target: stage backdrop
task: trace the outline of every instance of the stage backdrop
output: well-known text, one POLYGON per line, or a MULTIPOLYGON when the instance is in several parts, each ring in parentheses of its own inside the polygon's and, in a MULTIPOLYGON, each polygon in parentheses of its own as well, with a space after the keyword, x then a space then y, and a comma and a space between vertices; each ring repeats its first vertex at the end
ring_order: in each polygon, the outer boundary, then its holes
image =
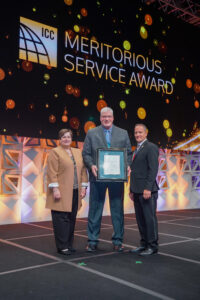
MULTIPOLYGON (((0 224, 5 224, 27 222, 50 220, 50 211, 45 209, 46 189, 46 164, 49 151, 58 144, 58 140, 9 136, 0 136, 0 153, 1 161, 0 170, 1 174, 0 189, 0 224)), ((158 211, 195 208, 200 208, 200 153, 197 152, 173 151, 169 150, 160 150, 158 181, 160 187, 158 203, 158 211)), ((129 213, 134 212, 133 205, 129 197, 129 183, 125 183, 125 213, 129 213)), ((78 217, 87 217, 88 211, 88 192, 86 197, 83 201, 82 207, 78 214, 78 217)), ((104 211, 104 215, 110 215, 108 197, 107 195, 104 211)), ((74 142, 74 146, 82 149, 83 142, 74 142)))
MULTIPOLYGON (((99 113, 102 107, 109 106, 114 109, 115 125, 127 129, 132 145, 135 141, 133 133, 135 123, 142 122, 147 126, 149 139, 163 149, 179 147, 185 143, 185 148, 192 144, 186 142, 200 136, 200 62, 199 58, 200 48, 198 41, 200 34, 199 28, 164 13, 153 6, 156 1, 136 1, 124 0, 119 3, 115 0, 102 0, 98 1, 84 0, 59 0, 55 1, 43 0, 31 0, 27 1, 17 1, 17 5, 13 8, 10 1, 5 1, 0 11, 0 88, 1 92, 0 111, 0 134, 12 136, 24 136, 41 138, 56 139, 59 130, 64 127, 72 128, 74 139, 83 142, 88 129, 99 125, 99 113)), ((190 150, 197 151, 198 144, 193 145, 190 150)))

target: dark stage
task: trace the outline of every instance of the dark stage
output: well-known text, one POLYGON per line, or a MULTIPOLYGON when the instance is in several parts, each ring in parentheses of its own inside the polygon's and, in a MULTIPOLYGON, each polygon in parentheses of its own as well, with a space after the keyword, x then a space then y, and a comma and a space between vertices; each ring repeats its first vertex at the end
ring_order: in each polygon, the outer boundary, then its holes
POLYGON ((0 299, 4 300, 9 299, 84 299, 105 299, 178 299, 200 299, 200 209, 186 210, 158 212, 160 249, 158 254, 145 258, 129 253, 129 249, 138 245, 139 239, 138 231, 134 214, 125 215, 125 236, 124 243, 125 253, 116 253, 112 251, 111 237, 112 229, 110 217, 103 217, 100 237, 99 250, 95 253, 86 253, 85 249, 87 242, 87 233, 86 229, 87 219, 77 219, 74 245, 77 250, 76 254, 68 256, 63 256, 56 253, 54 239, 51 222, 4 225, 0 226, 0 299))

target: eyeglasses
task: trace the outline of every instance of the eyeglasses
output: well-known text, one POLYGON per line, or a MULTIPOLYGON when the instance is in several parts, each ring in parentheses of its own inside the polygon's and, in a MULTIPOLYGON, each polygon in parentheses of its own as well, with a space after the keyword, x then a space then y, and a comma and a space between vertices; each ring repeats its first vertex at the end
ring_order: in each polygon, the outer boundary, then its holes
POLYGON ((107 118, 113 118, 112 114, 111 116, 102 116, 100 117, 104 119, 107 118))

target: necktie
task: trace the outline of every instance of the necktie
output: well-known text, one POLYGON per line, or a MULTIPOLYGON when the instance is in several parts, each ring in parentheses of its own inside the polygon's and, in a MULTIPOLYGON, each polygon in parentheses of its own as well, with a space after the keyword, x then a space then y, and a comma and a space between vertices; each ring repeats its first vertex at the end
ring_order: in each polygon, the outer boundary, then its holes
POLYGON ((134 152, 133 157, 133 161, 135 157, 138 151, 139 151, 140 145, 138 145, 134 152))
POLYGON ((105 136, 108 148, 110 148, 110 130, 106 130, 105 132, 105 136))

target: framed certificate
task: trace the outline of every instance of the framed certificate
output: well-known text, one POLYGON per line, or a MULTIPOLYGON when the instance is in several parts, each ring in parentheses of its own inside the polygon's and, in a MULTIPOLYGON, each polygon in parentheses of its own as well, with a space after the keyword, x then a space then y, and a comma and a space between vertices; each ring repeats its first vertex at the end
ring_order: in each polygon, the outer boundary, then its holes
POLYGON ((97 166, 98 170, 97 175, 97 181, 127 181, 127 150, 124 148, 111 148, 107 149, 103 148, 99 148, 98 150, 97 148, 97 166))

